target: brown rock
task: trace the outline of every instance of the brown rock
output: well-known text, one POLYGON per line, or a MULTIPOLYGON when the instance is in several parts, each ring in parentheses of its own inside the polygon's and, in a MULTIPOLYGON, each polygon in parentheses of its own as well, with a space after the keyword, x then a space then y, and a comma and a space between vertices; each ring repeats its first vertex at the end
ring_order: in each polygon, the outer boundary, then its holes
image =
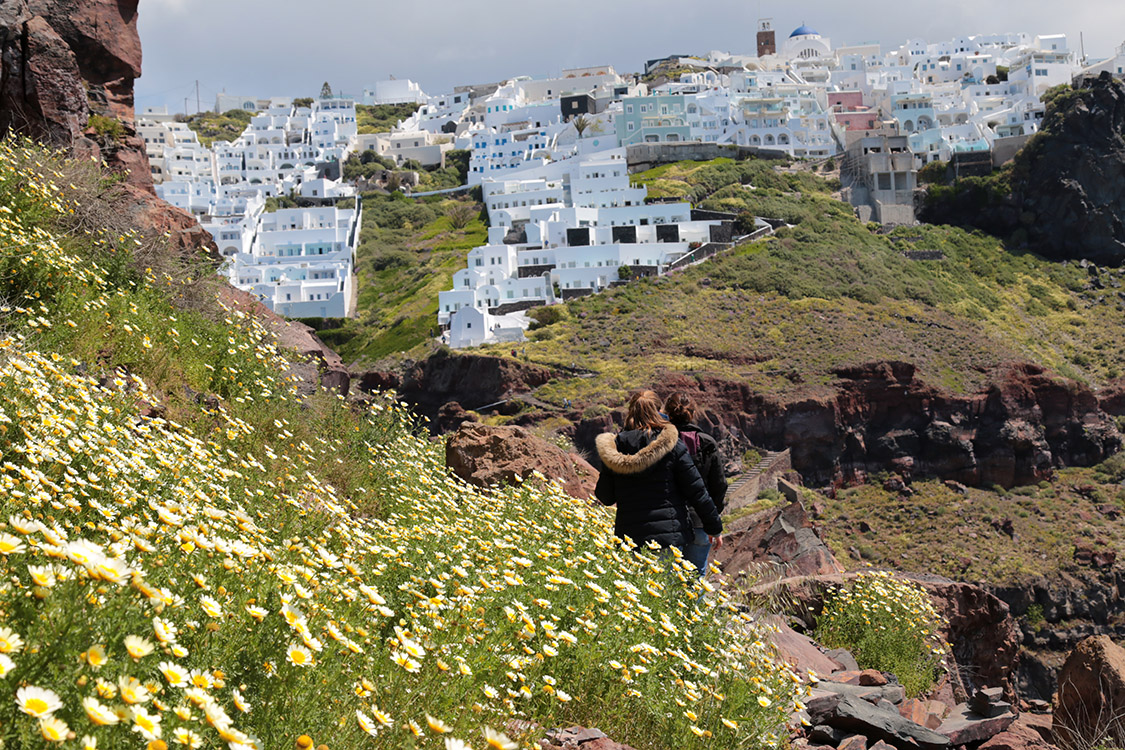
POLYGON ((781 659, 795 670, 806 675, 811 671, 820 676, 825 676, 839 668, 839 664, 821 651, 813 640, 793 630, 779 618, 770 618, 770 625, 776 628, 776 632, 770 632, 769 639, 777 649, 781 659))
POLYGON ((935 731, 946 736, 954 746, 980 742, 991 738, 1007 729, 1014 722, 1016 717, 1014 713, 1006 713, 993 717, 986 717, 976 713, 969 708, 967 704, 959 704, 935 731))
POLYGON ((457 475, 474 485, 484 487, 503 482, 512 483, 526 478, 536 471, 549 478, 558 479, 568 493, 575 497, 587 498, 592 495, 598 474, 589 463, 577 455, 568 453, 521 427, 494 427, 476 423, 465 423, 446 440, 446 463, 457 475))
POLYGON ((949 713, 950 707, 939 701, 919 699, 910 699, 903 702, 899 707, 900 715, 916 723, 931 729, 937 729, 941 724, 945 716, 949 713))
POLYGON ((347 371, 343 369, 329 369, 320 374, 319 380, 322 388, 335 392, 339 395, 346 397, 348 395, 350 386, 350 377, 347 371))
POLYGON ((786 575, 818 575, 843 572, 843 568, 817 534, 800 502, 795 502, 781 508, 769 509, 741 519, 729 529, 724 539, 724 545, 714 552, 714 559, 729 575, 761 562, 769 562, 782 566, 786 575))
POLYGON ((32 14, 24 2, 5 3, 4 17, 0 22, 0 37, 3 41, 3 86, 0 92, 0 131, 11 129, 58 146, 69 146, 87 124, 88 108, 85 91, 75 55, 66 42, 44 18, 32 14))
POLYGON ((1118 736, 1123 726, 1121 717, 1125 715, 1125 651, 1105 635, 1085 639, 1078 644, 1068 657, 1058 675, 1058 688, 1054 705, 1053 736, 1058 744, 1066 746, 1091 745, 1105 736, 1118 736))
POLYGON ((972 584, 939 580, 917 579, 932 597, 939 614, 947 624, 940 634, 950 646, 963 682, 953 684, 954 696, 960 701, 966 700, 976 689, 986 686, 1002 686, 1005 695, 1013 697, 1015 668, 1018 662, 1021 637, 1007 604, 981 587, 972 584))
POLYGON ((1056 750, 1055 746, 1051 744, 1040 732, 1025 719, 1025 715, 1021 715, 1007 729, 991 738, 980 746, 979 750, 1056 750))
POLYGON ((837 750, 867 750, 867 738, 860 734, 856 734, 844 738, 837 747, 837 750))

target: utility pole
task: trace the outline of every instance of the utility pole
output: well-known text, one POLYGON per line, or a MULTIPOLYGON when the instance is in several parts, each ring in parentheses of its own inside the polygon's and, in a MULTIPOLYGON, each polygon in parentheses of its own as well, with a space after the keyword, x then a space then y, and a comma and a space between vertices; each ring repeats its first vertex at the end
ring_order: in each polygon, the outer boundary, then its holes
POLYGON ((197 104, 197 113, 201 112, 200 94, 199 83, 198 78, 195 82, 196 86, 197 104))
POLYGON ((188 97, 185 97, 184 104, 184 112, 186 118, 188 115, 188 97))
POLYGON ((1084 50, 1084 41, 1083 32, 1080 31, 1080 41, 1081 59, 1081 63, 1084 67, 1086 63, 1086 58, 1084 50))

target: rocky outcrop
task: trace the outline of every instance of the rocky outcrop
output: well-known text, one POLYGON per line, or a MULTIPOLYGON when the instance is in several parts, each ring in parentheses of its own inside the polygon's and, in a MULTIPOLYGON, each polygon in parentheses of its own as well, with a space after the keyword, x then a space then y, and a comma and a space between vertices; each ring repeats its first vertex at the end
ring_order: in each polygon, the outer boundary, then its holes
POLYGON ((141 72, 141 49, 137 26, 137 0, 5 0, 0 10, 0 132, 16 131, 63 148, 80 147, 81 152, 104 159, 111 168, 128 173, 128 182, 151 194, 152 182, 143 142, 136 134, 133 119, 133 83, 141 72), (112 126, 86 128, 93 114, 112 126))
POLYGON ((727 573, 746 569, 760 563, 766 563, 778 566, 781 576, 816 575, 842 573, 844 569, 818 535, 801 502, 795 502, 780 508, 772 508, 738 519, 725 530, 723 546, 713 552, 714 560, 727 573))
POLYGON ((568 453, 521 427, 495 427, 466 421, 457 431, 448 437, 446 445, 446 463, 455 474, 474 485, 485 487, 501 483, 513 483, 524 480, 536 471, 548 478, 557 480, 571 496, 585 499, 592 495, 598 472, 579 456, 568 453))
MULTIPOLYGON (((1056 466, 1096 464, 1120 448, 1122 439, 1112 418, 1103 411, 1095 394, 1086 386, 1049 375, 1043 368, 1025 363, 1011 364, 994 372, 989 387, 977 393, 955 394, 917 379, 913 364, 884 361, 836 370, 837 380, 817 395, 783 399, 753 391, 744 383, 716 378, 669 375, 656 385, 659 394, 679 390, 691 394, 702 407, 701 425, 717 437, 728 454, 737 455, 749 444, 774 450, 790 447, 792 464, 809 485, 859 483, 875 472, 892 471, 908 477, 933 476, 966 484, 1010 486, 1035 482, 1048 476, 1056 466)), ((608 419, 604 417, 576 427, 573 440, 582 450, 608 419)))
POLYGON ((1099 264, 1118 265, 1125 261, 1125 139, 1125 84, 1106 73, 1082 80, 1076 91, 1063 93, 1050 102, 1040 130, 1017 155, 1004 181, 996 179, 931 188, 920 216, 925 222, 967 225, 1027 242, 1035 252, 1052 259, 1086 259, 1099 264))
POLYGON ((1089 569, 1056 573, 1050 579, 1042 578, 1019 584, 989 587, 991 591, 1009 605, 1013 616, 1021 617, 1023 654, 1019 663, 1018 692, 1023 698, 1050 700, 1057 687, 1057 673, 1067 655, 1084 639, 1097 635, 1106 635, 1125 640, 1125 572, 1117 568, 1096 568, 1091 558, 1089 569), (1025 617, 1034 607, 1037 619, 1031 623, 1025 617))
POLYGON ((1056 741, 1063 746, 1090 747, 1107 737, 1117 741, 1125 737, 1125 651, 1106 636, 1097 636, 1081 642, 1069 656, 1059 674, 1058 689, 1055 701, 1053 731, 1056 741))
POLYGON ((1014 699, 1016 692, 1015 679, 1019 660, 1021 636, 1007 604, 980 586, 966 583, 949 581, 935 577, 918 579, 930 595, 945 626, 941 634, 944 640, 951 645, 954 659, 960 667, 958 677, 967 696, 984 687, 1001 687, 1009 699, 1014 699))
POLYGON ((434 419, 445 402, 456 401, 465 409, 476 410, 483 406, 494 405, 516 394, 526 393, 550 380, 553 374, 546 368, 508 358, 454 354, 443 349, 426 359, 409 366, 403 373, 380 371, 370 371, 357 376, 360 391, 393 388, 420 413, 434 419))

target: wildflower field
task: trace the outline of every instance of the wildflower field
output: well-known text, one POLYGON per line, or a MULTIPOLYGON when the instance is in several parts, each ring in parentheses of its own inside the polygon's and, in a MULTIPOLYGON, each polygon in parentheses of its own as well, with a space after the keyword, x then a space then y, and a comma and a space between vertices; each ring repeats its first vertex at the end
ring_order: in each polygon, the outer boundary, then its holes
POLYGON ((817 641, 831 648, 846 648, 853 654, 861 668, 870 668, 895 674, 910 697, 921 696, 931 689, 942 670, 948 648, 939 635, 941 620, 930 597, 921 585, 897 577, 890 571, 872 571, 858 574, 827 596, 816 632, 817 641))
POLYGON ((441 451, 390 393, 358 405, 324 393, 300 396, 284 355, 252 318, 218 306, 209 277, 190 261, 137 264, 138 257, 155 257, 147 239, 91 222, 92 206, 113 192, 104 175, 27 142, 0 142, 0 669, 0 739, 5 747, 290 748, 301 738, 334 748, 384 747, 495 748, 533 747, 545 727, 590 724, 637 748, 760 747, 783 743, 786 721, 806 691, 798 678, 776 660, 754 620, 678 561, 672 568, 612 537, 611 514, 543 482, 484 493, 451 477, 441 451))

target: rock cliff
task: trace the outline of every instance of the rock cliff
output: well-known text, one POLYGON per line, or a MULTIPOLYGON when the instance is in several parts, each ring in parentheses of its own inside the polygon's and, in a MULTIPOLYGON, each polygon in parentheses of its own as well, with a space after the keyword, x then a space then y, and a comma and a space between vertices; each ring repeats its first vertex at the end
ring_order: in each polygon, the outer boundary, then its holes
POLYGON ((1026 243, 1036 252, 1051 259, 1086 259, 1100 264, 1121 265, 1125 258, 1125 84, 1105 73, 1084 79, 1075 91, 1061 93, 1050 101, 1041 131, 1019 152, 1008 171, 982 180, 969 180, 952 187, 930 188, 920 216, 923 221, 973 226, 1026 243))
MULTIPOLYGON (((771 449, 791 448, 793 466, 809 484, 822 485, 861 482, 871 473, 889 471, 954 480, 968 484, 1010 486, 1040 481, 1057 466, 1095 464, 1118 450, 1122 440, 1112 418, 1087 386, 1053 377, 1037 366, 1020 362, 994 372, 989 386, 979 393, 957 394, 918 380, 913 364, 883 361, 836 371, 837 380, 815 395, 784 400, 754 391, 741 382, 671 375, 656 386, 659 393, 683 390, 693 395, 704 411, 702 420, 723 443, 728 455, 738 455, 747 443, 771 449)), ((603 429, 608 417, 575 428, 575 444, 586 449, 585 438, 603 429)))

